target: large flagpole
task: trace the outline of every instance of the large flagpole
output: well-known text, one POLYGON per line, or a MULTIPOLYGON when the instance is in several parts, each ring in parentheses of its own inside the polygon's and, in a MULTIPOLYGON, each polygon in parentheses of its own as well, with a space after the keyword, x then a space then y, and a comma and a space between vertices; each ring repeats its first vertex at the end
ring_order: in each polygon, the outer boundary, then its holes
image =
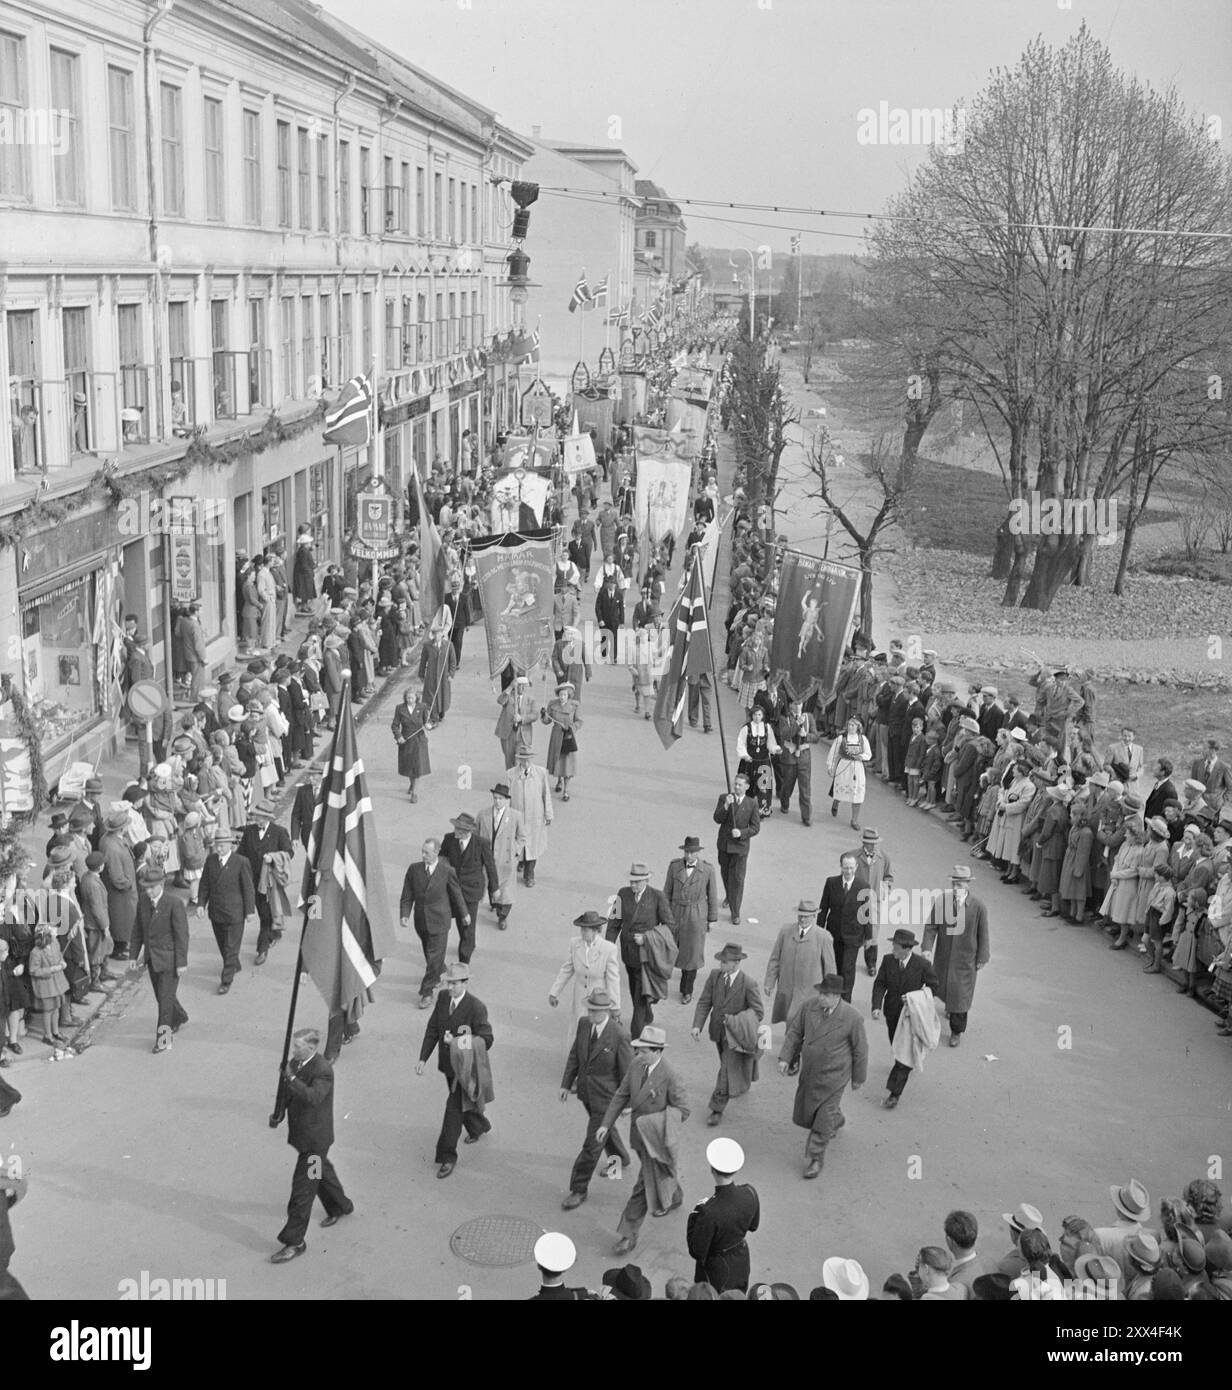
MULTIPOLYGON (((706 642, 715 707, 726 782, 728 794, 732 794, 732 779, 725 737, 720 696, 709 623, 707 618, 706 627, 706 642)), ((702 561, 699 547, 694 547, 694 563, 697 568, 697 576, 703 604, 703 610, 708 613, 709 608, 702 561)))

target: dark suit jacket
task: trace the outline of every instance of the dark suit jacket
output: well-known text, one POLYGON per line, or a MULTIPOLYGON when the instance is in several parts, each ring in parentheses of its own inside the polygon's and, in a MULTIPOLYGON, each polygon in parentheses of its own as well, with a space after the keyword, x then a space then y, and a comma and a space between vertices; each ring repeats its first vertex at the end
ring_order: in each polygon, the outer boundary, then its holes
POLYGON ((299 1070, 294 1079, 286 1080, 288 1127, 288 1142, 301 1153, 326 1155, 334 1140, 333 1107, 333 1072, 331 1064, 320 1054, 315 1054, 299 1070))
POLYGON ((453 1077, 448 1044, 443 1037, 446 1031, 456 1034, 463 1025, 468 1026, 473 1036, 482 1038, 490 1052, 494 1043, 493 1031, 489 1022, 486 1006, 468 990, 451 1014, 450 1010, 453 1000, 447 989, 438 994, 426 1029, 419 1060, 426 1062, 436 1048, 439 1069, 452 1084, 453 1077))
POLYGON ((1190 778, 1204 783, 1206 788, 1204 798, 1208 805, 1219 807, 1232 790, 1232 774, 1227 763, 1217 757, 1212 770, 1208 773, 1205 766, 1205 758, 1198 758, 1192 762, 1190 778))
POLYGON ((1168 778, 1157 788, 1153 788, 1146 797, 1144 812, 1145 820, 1157 816, 1163 817, 1165 803, 1169 801, 1175 801, 1179 802, 1180 798, 1172 779, 1168 778))
POLYGON ((661 1056, 653 1072, 648 1076, 648 1068, 654 1056, 640 1053, 633 1061, 605 1112, 602 1127, 609 1129, 626 1107, 632 1107, 631 1137, 635 1148, 640 1152, 641 1142, 635 1121, 643 1115, 661 1112, 672 1106, 678 1110, 682 1121, 686 1120, 690 1112, 683 1084, 668 1062, 661 1056))
POLYGON ((726 806, 724 795, 718 798, 713 818, 719 827, 718 842, 718 853, 739 856, 748 856, 749 842, 760 830, 760 816, 755 799, 746 795, 743 801, 734 803, 730 808, 726 806), (733 827, 741 831, 740 838, 731 839, 730 832, 733 827))
POLYGON ((835 941, 841 940, 858 943, 872 940, 871 914, 860 912, 864 899, 857 879, 853 879, 851 888, 844 892, 841 874, 826 879, 822 894, 817 920, 818 925, 829 930, 835 941), (861 922, 861 914, 869 920, 861 922))
POLYGON ((460 923, 467 914, 467 909, 456 874, 450 864, 441 856, 430 875, 422 861, 411 864, 406 873, 400 901, 400 916, 405 918, 414 914, 414 926, 417 933, 431 935, 448 934, 451 915, 460 923))
POLYGON ((452 831, 443 837, 440 854, 454 868, 464 899, 476 902, 483 896, 485 880, 490 897, 497 891, 499 880, 490 844, 476 833, 472 833, 466 846, 462 847, 459 837, 452 831))
POLYGON ((562 1089, 571 1089, 576 1081, 578 1099, 590 1110, 605 1110, 624 1078, 632 1062, 632 1051, 629 1032, 611 1017, 604 1026, 596 1043, 593 1036, 593 1027, 588 1018, 583 1018, 578 1023, 574 1040, 567 1059, 561 1084, 562 1089))
POLYGON ((712 1277, 721 1281, 715 1286, 721 1289, 747 1285, 749 1274, 749 1255, 744 1242, 747 1233, 759 1229, 760 1207, 757 1191, 750 1185, 731 1183, 716 1187, 714 1195, 700 1203, 690 1214, 687 1221, 687 1250, 695 1260, 695 1281, 711 1283, 712 1277))
POLYGON ((537 1293, 531 1296, 527 1301, 594 1301, 594 1297, 584 1287, 542 1286, 537 1293))
POLYGON ((152 969, 159 972, 182 968, 187 966, 189 933, 186 908, 183 900, 165 891, 156 907, 144 892, 140 898, 130 944, 130 958, 138 961, 143 944, 145 946, 147 962, 152 969))
POLYGON ((759 987, 755 981, 742 970, 738 971, 731 990, 726 985, 722 968, 718 967, 711 971, 706 980, 701 997, 695 1009, 693 1028, 701 1029, 709 1018, 708 1035, 711 1041, 717 1043, 725 1041, 724 1017, 734 1015, 751 1008, 760 1022, 764 1015, 764 1005, 759 987))
POLYGON ((285 828, 271 821, 263 825, 252 824, 245 826, 236 852, 249 862, 254 886, 259 882, 265 853, 284 852, 290 856, 293 851, 291 839, 285 828))
POLYGON ((256 911, 255 887, 251 868, 247 859, 237 851, 233 851, 223 867, 216 852, 211 852, 206 860, 199 885, 197 899, 200 906, 207 909, 210 922, 222 924, 234 924, 242 922, 256 911))
POLYGON ((647 885, 639 899, 635 901, 632 887, 626 886, 620 889, 617 896, 617 916, 609 920, 605 939, 620 944, 621 956, 626 966, 635 967, 642 963, 641 949, 634 944, 633 936, 637 931, 649 932, 657 926, 670 928, 669 937, 674 947, 674 917, 667 899, 662 892, 647 885))
POLYGON ((896 1015, 902 1010, 902 995, 921 989, 926 986, 936 994, 938 986, 937 976, 931 963, 918 954, 913 954, 904 966, 890 953, 882 959, 872 990, 872 1006, 874 1010, 881 1009, 888 1015, 896 1015))

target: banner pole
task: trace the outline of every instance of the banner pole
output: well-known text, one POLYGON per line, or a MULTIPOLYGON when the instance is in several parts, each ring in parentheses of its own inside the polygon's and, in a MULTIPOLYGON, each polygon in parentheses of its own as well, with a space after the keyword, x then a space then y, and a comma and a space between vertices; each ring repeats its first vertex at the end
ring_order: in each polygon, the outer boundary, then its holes
MULTIPOLYGON (((732 794, 732 779, 725 736, 717 674, 715 668, 713 648, 708 621, 706 631, 706 641, 714 701, 724 767, 724 771, 728 794, 732 794)), ((699 551, 695 548, 693 562, 696 567, 704 608, 708 613, 708 599, 704 575, 704 568, 699 551)))

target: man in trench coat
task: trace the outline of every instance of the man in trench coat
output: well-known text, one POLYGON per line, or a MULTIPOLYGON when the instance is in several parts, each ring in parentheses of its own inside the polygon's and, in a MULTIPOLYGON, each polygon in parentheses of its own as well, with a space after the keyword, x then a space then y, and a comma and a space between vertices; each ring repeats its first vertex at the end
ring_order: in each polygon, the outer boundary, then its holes
POLYGON ((802 899, 797 905, 797 921, 781 928, 771 953, 763 987, 765 997, 772 1000, 771 1024, 789 1021, 803 1004, 814 997, 815 988, 827 974, 837 973, 834 940, 830 932, 816 923, 818 903, 802 899))
POLYGON ((798 1060, 799 1075, 792 1122, 807 1129, 805 1179, 815 1179, 822 1170, 826 1146, 846 1121, 840 1109, 844 1090, 850 1081, 853 1091, 860 1089, 867 1077, 868 1047, 862 1017, 854 1007, 842 1000, 843 978, 838 974, 827 975, 817 987, 817 996, 802 1007, 789 1022, 778 1071, 785 1076, 798 1060))
POLYGON ((478 834, 490 846, 498 880, 496 891, 491 895, 490 904, 496 912, 500 931, 507 929, 509 913, 513 902, 513 891, 518 863, 526 844, 523 817, 510 803, 510 786, 504 782, 491 787, 492 805, 481 810, 478 817, 478 834))
POLYGON ((990 959, 987 911, 983 902, 970 895, 971 868, 959 864, 952 870, 951 887, 934 907, 924 931, 922 946, 924 954, 932 960, 938 981, 935 993, 945 1003, 950 1031, 949 1046, 957 1047, 965 1030, 975 990, 977 973, 990 959))
POLYGON ((512 808, 520 817, 525 844, 518 849, 525 886, 535 887, 535 866, 546 850, 547 841, 546 830, 553 822, 553 805, 549 776, 545 768, 534 763, 530 749, 518 750, 516 766, 506 768, 506 782, 512 808))
POLYGON ((719 899, 714 867, 701 859, 701 843, 699 837, 687 836, 682 846, 683 857, 675 859, 669 864, 663 890, 674 919, 673 933, 677 947, 677 966, 681 972, 681 1004, 691 1002, 696 973, 703 966, 706 934, 718 918, 719 899))

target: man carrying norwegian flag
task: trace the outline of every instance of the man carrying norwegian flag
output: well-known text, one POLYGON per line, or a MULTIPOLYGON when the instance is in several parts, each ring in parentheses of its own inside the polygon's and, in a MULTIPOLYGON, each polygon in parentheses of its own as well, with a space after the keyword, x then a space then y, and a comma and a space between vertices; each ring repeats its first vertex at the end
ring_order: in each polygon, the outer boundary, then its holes
POLYGON ((712 671, 713 663, 700 565, 695 551, 691 561, 686 588, 676 607, 670 658, 667 669, 660 679, 654 714, 654 724, 665 749, 670 749, 683 735, 682 723, 687 705, 689 685, 712 671))

